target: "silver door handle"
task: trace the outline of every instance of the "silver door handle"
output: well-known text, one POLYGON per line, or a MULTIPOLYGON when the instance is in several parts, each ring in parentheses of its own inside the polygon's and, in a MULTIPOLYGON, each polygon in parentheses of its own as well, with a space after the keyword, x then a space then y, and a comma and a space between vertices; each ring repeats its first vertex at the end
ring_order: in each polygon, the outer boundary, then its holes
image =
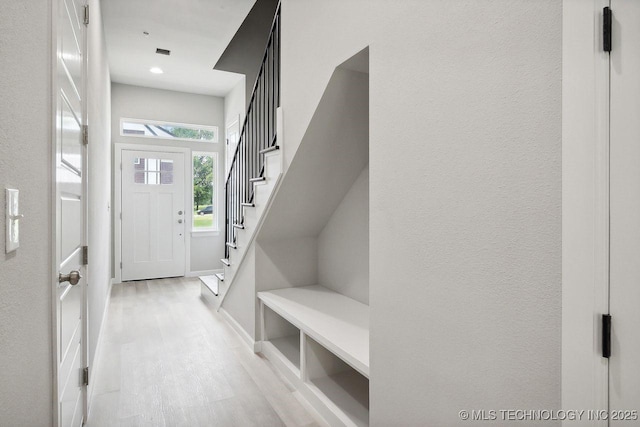
POLYGON ((183 221, 184 220, 180 219, 179 218, 178 223, 182 224, 180 223, 183 223, 183 221))
POLYGON ((61 273, 59 275, 59 283, 69 282, 71 286, 76 285, 77 285, 82 277, 78 271, 71 271, 70 273, 65 275, 61 273))

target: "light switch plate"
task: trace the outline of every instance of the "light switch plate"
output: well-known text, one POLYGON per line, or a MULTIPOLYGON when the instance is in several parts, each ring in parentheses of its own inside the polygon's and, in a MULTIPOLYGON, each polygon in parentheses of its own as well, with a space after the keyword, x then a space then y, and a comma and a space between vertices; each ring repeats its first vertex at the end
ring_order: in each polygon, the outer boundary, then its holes
POLYGON ((22 216, 19 212, 19 190, 15 189, 6 189, 6 204, 5 202, 6 210, 6 253, 13 252, 19 248, 19 227, 22 216))

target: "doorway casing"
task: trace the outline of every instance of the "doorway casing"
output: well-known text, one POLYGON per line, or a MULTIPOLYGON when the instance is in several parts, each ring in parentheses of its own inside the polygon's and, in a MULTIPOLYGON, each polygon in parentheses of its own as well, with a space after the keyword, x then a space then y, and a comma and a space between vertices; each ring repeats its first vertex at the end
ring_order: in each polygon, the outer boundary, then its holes
MULTIPOLYGON (((602 10, 610 1, 598 0, 587 2, 579 0, 564 0, 563 4, 562 103, 562 379, 562 409, 608 410, 608 364, 601 354, 601 315, 608 312, 609 268, 609 54, 602 50, 602 10)), ((607 425, 607 421, 603 421, 591 425, 607 425)))

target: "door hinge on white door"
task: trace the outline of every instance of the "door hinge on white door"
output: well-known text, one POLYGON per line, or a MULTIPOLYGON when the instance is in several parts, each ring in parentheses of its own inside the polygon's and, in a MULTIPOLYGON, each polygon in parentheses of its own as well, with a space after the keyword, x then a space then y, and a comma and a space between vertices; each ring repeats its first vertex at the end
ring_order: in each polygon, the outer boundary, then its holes
POLYGON ((83 384, 84 386, 88 386, 89 384, 89 369, 90 368, 87 367, 83 368, 83 384))
POLYGON ((84 145, 88 145, 88 125, 82 125, 82 137, 83 143, 84 145))
POLYGON ((89 5, 85 5, 84 8, 84 25, 88 26, 89 24, 89 5))
POLYGON ((612 12, 610 7, 604 7, 603 10, 603 52, 611 52, 612 48, 612 12))
POLYGON ((602 317, 602 357, 606 358, 610 358, 611 354, 611 315, 607 314, 603 314, 602 317))
POLYGON ((82 261, 83 265, 88 265, 88 246, 83 246, 82 249, 82 261))

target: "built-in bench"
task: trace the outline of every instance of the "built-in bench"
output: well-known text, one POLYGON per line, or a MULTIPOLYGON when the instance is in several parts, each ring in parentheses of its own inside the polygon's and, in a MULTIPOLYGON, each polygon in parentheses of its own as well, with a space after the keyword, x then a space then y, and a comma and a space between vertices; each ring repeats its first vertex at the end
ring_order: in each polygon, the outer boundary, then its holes
POLYGON ((348 426, 368 426, 369 408, 369 307, 359 302, 321 286, 307 286, 259 292, 258 297, 260 301, 262 351, 294 384, 309 400, 318 411, 333 424, 337 423, 348 426))

